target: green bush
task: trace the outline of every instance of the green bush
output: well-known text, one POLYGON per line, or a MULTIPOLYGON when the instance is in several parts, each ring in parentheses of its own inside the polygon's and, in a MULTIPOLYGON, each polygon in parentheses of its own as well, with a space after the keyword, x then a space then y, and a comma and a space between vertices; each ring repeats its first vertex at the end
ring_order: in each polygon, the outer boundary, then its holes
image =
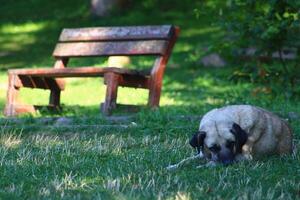
POLYGON ((289 87, 293 93, 296 91, 295 86, 299 79, 299 71, 298 67, 300 51, 300 1, 296 0, 269 0, 265 1, 247 0, 228 0, 223 6, 224 10, 221 16, 221 24, 228 34, 222 44, 222 48, 228 52, 228 47, 235 56, 240 54, 242 50, 251 47, 256 49, 255 54, 250 57, 242 62, 245 63, 244 68, 233 74, 233 78, 236 79, 248 77, 250 81, 259 81, 263 83, 279 83, 289 87), (290 50, 296 54, 296 58, 288 62, 283 57, 283 53, 286 49, 290 50), (271 58, 274 52, 279 52, 279 59, 271 58))
POLYGON ((282 50, 285 46, 299 48, 300 46, 300 37, 299 33, 300 23, 299 19, 300 5, 300 1, 292 0, 275 0, 261 1, 249 0, 245 1, 241 0, 229 0, 227 3, 228 12, 224 17, 225 21, 224 25, 230 32, 236 36, 238 40, 235 40, 242 46, 254 46, 263 51, 271 54, 275 50, 282 50))

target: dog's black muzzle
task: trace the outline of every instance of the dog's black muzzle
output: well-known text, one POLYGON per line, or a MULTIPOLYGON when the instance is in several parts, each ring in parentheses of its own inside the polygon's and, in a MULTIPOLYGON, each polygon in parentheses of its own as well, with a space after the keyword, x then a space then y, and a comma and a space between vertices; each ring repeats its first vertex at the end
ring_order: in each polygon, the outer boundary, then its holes
POLYGON ((223 163, 221 164, 227 165, 232 164, 234 161, 235 156, 233 152, 229 149, 225 148, 223 149, 217 153, 217 161, 223 163))

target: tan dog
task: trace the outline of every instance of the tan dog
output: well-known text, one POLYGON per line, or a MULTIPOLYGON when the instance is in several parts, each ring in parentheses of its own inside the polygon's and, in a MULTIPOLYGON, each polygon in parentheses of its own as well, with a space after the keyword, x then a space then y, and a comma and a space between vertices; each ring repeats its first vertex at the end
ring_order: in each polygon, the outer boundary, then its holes
POLYGON ((233 105, 213 110, 204 115, 200 123, 199 131, 195 134, 190 141, 191 146, 197 149, 199 154, 203 155, 214 163, 220 162, 224 164, 229 164, 236 161, 245 160, 273 154, 283 155, 292 153, 292 133, 290 128, 286 122, 274 114, 258 107, 247 105, 233 105))

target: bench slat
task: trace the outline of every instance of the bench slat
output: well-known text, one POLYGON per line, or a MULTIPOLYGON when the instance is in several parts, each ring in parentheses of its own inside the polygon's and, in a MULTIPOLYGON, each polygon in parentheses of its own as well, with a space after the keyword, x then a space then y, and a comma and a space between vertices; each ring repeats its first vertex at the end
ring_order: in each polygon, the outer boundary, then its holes
POLYGON ((61 82, 55 79, 56 78, 46 77, 42 77, 26 75, 20 75, 18 76, 20 80, 20 81, 15 83, 14 86, 18 88, 23 87, 35 88, 48 89, 58 89, 62 90, 64 89, 64 85, 60 83, 61 82))
MULTIPOLYGON (((133 75, 148 76, 148 74, 146 74, 140 71, 121 68, 109 67, 77 67, 75 68, 49 68, 27 69, 21 69, 9 70, 10 75, 11 74, 16 74, 20 76, 42 77, 50 77, 54 78, 67 77, 93 77, 102 76, 107 72, 112 72, 122 74, 133 75)), ((26 81, 30 83, 30 80, 26 81)))
POLYGON ((110 42, 86 42, 58 43, 55 48, 53 55, 55 57, 78 57, 101 56, 125 55, 162 55, 165 53, 168 43, 167 41, 161 40, 153 40, 149 41, 132 41, 110 42))
POLYGON ((88 67, 81 67, 79 68, 50 68, 28 69, 19 69, 9 70, 9 74, 16 74, 20 79, 20 83, 14 86, 19 87, 39 88, 44 89, 58 89, 63 90, 64 86, 59 83, 56 78, 71 77, 103 77, 105 72, 112 72, 116 73, 121 74, 119 82, 119 86, 127 86, 139 88, 148 88, 149 84, 149 72, 145 72, 139 71, 120 68, 108 67, 104 68, 88 67))
POLYGON ((58 41, 63 42, 95 41, 122 40, 143 40, 160 39, 164 39, 166 40, 170 38, 174 31, 174 27, 170 25, 165 25, 161 26, 143 26, 111 27, 86 28, 64 29, 63 30, 58 41))

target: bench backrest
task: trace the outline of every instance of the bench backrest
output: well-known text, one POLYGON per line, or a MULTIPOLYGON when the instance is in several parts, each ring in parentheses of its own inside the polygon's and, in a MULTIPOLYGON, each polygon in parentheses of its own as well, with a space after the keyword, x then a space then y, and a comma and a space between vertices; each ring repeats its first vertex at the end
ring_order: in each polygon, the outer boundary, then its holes
POLYGON ((172 41, 176 34, 176 28, 171 25, 164 25, 160 26, 139 26, 117 27, 108 27, 86 28, 64 29, 61 34, 58 42, 52 55, 57 58, 80 57, 103 56, 126 55, 159 55, 163 56, 169 53, 170 46, 173 46, 172 41))

